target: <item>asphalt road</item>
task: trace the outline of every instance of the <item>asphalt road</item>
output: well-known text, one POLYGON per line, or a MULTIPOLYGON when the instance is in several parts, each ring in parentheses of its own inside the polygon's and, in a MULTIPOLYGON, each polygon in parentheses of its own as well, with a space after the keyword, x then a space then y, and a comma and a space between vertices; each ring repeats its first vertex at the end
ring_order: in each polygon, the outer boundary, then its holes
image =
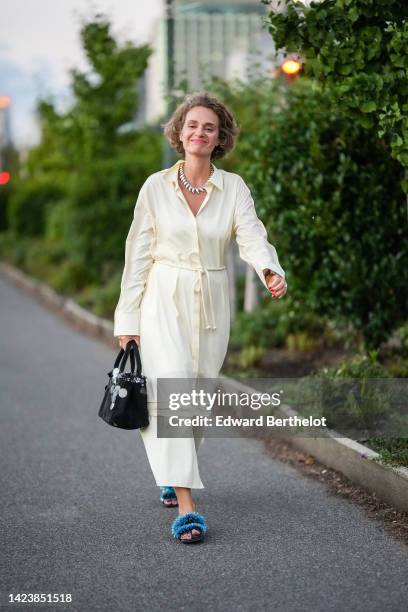
POLYGON ((269 457, 259 441, 247 439, 206 439, 200 451, 200 471, 206 489, 196 491, 197 509, 207 517, 209 530, 205 543, 187 546, 173 540, 169 527, 178 510, 162 508, 138 430, 129 432, 112 429, 96 415, 108 372, 117 352, 78 332, 0 276, 1 512, 1 610, 26 609, 124 612, 165 610, 208 611, 276 610, 280 612, 377 611, 407 611, 408 548, 391 537, 347 500, 329 494, 323 484, 306 478, 292 468, 269 457), (72 603, 22 606, 7 604, 9 593, 72 593, 72 603))

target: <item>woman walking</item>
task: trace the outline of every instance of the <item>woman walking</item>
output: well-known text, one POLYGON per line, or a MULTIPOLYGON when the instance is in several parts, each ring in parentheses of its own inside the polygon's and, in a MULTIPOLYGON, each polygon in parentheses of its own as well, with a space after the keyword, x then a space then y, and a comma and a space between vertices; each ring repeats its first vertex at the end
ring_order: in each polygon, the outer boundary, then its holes
POLYGON ((275 248, 268 241, 265 227, 257 216, 250 190, 239 175, 216 168, 212 161, 225 155, 232 149, 239 131, 231 114, 224 104, 206 92, 187 95, 165 126, 165 134, 172 147, 183 157, 170 168, 152 173, 141 187, 134 211, 134 217, 126 240, 125 261, 121 284, 121 291, 114 318, 114 333, 123 349, 129 340, 135 339, 140 349, 144 373, 146 377, 150 423, 140 431, 156 484, 162 488, 161 502, 167 506, 178 506, 179 515, 172 525, 172 534, 185 543, 201 540, 208 527, 205 518, 198 513, 190 489, 203 487, 199 472, 197 453, 203 438, 196 430, 191 438, 157 438, 157 378, 217 378, 227 352, 230 330, 230 312, 228 280, 225 264, 225 256, 230 240, 236 238, 241 259, 253 266, 266 289, 270 291, 273 299, 281 298, 286 292, 285 272, 280 265, 275 248))

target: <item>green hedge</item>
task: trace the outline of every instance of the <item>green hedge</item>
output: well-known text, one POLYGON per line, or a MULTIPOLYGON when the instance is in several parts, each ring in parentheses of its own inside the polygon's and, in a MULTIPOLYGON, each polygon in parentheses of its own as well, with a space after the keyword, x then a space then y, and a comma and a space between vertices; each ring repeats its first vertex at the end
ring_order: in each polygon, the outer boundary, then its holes
POLYGON ((300 79, 288 92, 284 107, 265 116, 265 129, 262 135, 249 133, 248 138, 252 141, 254 153, 251 165, 247 168, 246 177, 257 199, 258 205, 287 274, 289 289, 294 299, 302 303, 302 307, 319 315, 350 322, 364 337, 366 348, 375 348, 405 321, 408 298, 408 225, 406 221, 406 198, 400 184, 404 171, 400 164, 390 157, 386 142, 378 141, 376 135, 360 127, 338 113, 329 92, 322 92, 316 85, 300 79))
POLYGON ((57 183, 53 177, 41 176, 36 176, 25 179, 20 179, 16 181, 11 192, 8 208, 8 225, 10 229, 18 235, 25 236, 41 236, 45 230, 46 217, 53 205, 65 195, 65 190, 63 186, 57 183))

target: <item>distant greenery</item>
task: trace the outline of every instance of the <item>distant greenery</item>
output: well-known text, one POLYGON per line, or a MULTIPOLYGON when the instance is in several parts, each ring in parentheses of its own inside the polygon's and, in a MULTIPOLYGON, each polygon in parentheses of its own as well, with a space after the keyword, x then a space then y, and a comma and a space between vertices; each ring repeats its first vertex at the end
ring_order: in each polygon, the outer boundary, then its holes
POLYGON ((7 214, 12 187, 13 182, 18 175, 19 163, 19 156, 18 149, 15 148, 13 144, 10 143, 2 147, 0 159, 1 160, 0 167, 0 172, 7 171, 11 176, 10 181, 6 184, 0 186, 0 232, 7 230, 8 223, 7 214))
MULTIPOLYGON (((138 107, 138 82, 146 68, 151 49, 147 45, 137 46, 127 42, 120 46, 111 35, 109 22, 98 14, 93 21, 82 25, 81 34, 82 45, 89 63, 89 72, 71 71, 71 105, 65 112, 58 112, 52 98, 39 99, 37 109, 41 131, 41 142, 30 150, 18 176, 14 176, 7 200, 3 229, 13 236, 12 251, 4 251, 1 256, 19 261, 19 265, 31 273, 36 274, 62 292, 79 291, 91 284, 110 287, 109 293, 119 295, 118 270, 123 268, 124 254, 124 239, 129 229, 138 192, 146 177, 161 167, 162 135, 152 128, 135 129, 132 123, 138 107), (117 284, 116 290, 111 288, 112 277, 117 284)), ((109 301, 109 313, 114 298, 109 301)))
POLYGON ((18 236, 39 236, 44 235, 47 216, 55 204, 65 196, 66 190, 62 184, 57 181, 50 175, 34 175, 31 180, 20 180, 14 189, 8 207, 8 224, 10 229, 18 236))

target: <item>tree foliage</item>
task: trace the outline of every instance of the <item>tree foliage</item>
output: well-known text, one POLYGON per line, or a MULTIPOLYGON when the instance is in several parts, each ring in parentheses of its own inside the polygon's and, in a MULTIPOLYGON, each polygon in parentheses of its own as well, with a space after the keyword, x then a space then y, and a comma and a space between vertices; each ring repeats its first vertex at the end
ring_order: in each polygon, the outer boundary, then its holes
POLYGON ((82 45, 89 63, 90 71, 82 72, 74 68, 70 70, 73 103, 66 113, 58 113, 52 101, 45 99, 39 101, 38 112, 43 134, 43 144, 49 143, 50 139, 61 151, 72 169, 79 169, 82 164, 90 162, 97 157, 112 157, 126 141, 121 130, 132 121, 138 106, 138 81, 147 67, 147 62, 152 50, 146 45, 135 47, 130 41, 121 46, 115 41, 110 32, 110 25, 103 16, 97 16, 96 20, 83 26, 81 30, 82 45))
MULTIPOLYGON (((329 86, 341 112, 345 113, 362 127, 375 129, 379 138, 384 138, 390 145, 392 156, 408 169, 408 4, 399 0, 324 0, 320 2, 313 2, 308 6, 298 0, 273 1, 261 0, 266 5, 272 4, 268 19, 269 29, 278 49, 301 53, 305 59, 305 74, 312 76, 321 83, 329 86)), ((403 180, 404 191, 408 193, 408 182, 403 180)))
POLYGON ((109 21, 99 14, 92 22, 83 24, 80 32, 82 45, 90 66, 88 71, 71 70, 71 101, 68 109, 60 111, 52 97, 40 99, 37 107, 41 133, 41 142, 30 150, 12 194, 9 208, 10 224, 17 233, 29 233, 63 243, 68 257, 80 261, 90 281, 100 282, 104 280, 104 269, 110 274, 115 265, 122 263, 124 255, 124 238, 129 228, 138 192, 146 177, 161 166, 161 135, 153 128, 134 128, 134 121, 138 106, 138 83, 146 68, 151 49, 146 45, 136 46, 129 41, 121 45, 112 37, 109 21))
POLYGON ((373 130, 367 130, 341 113, 329 90, 308 79, 300 79, 287 91, 274 81, 264 80, 249 86, 243 83, 217 85, 219 94, 227 102, 238 118, 242 130, 234 153, 235 171, 242 175, 250 185, 258 213, 267 226, 269 238, 276 247, 287 276, 294 317, 302 317, 305 310, 352 325, 361 334, 368 348, 376 347, 405 321, 408 298, 408 232, 405 209, 405 196, 399 184, 405 169, 387 154, 387 142, 379 139, 373 130))

